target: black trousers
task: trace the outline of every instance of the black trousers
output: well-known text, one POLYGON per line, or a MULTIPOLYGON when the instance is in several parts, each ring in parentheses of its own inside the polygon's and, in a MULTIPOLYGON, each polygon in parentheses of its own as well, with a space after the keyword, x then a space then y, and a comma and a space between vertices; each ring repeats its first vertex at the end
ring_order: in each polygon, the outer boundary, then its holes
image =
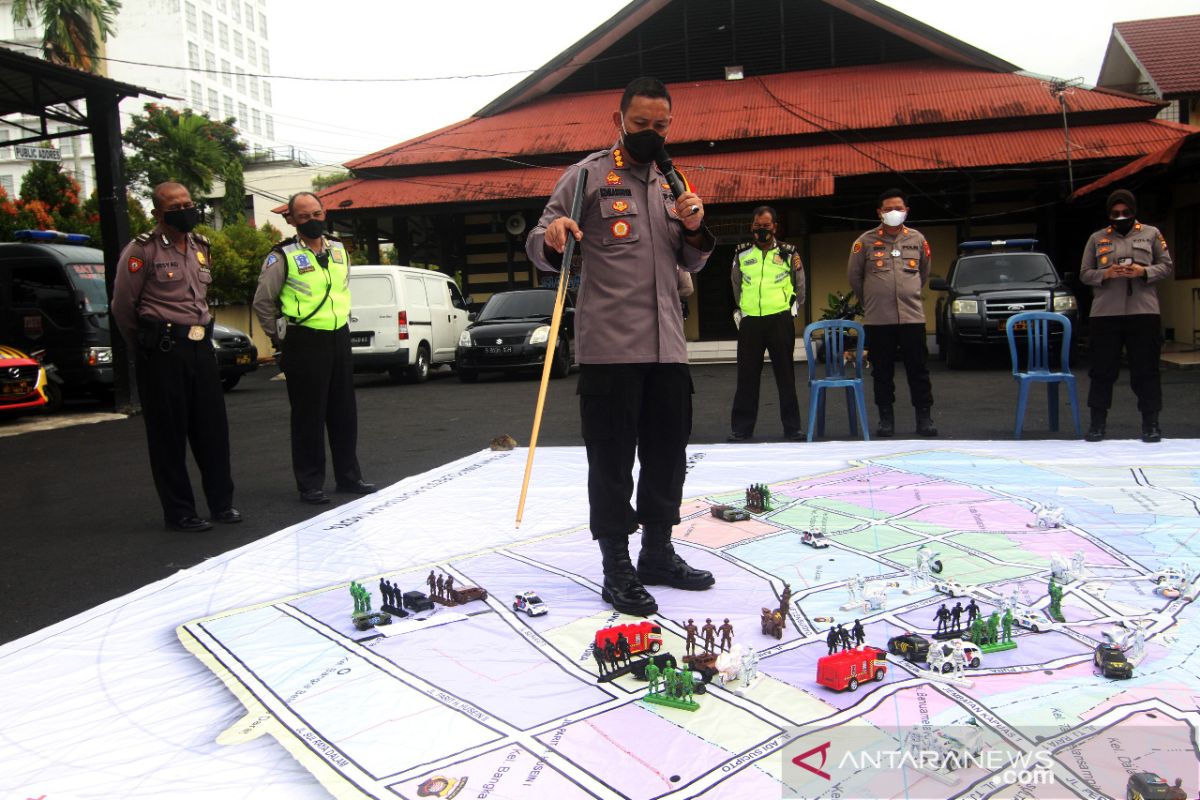
POLYGON ((651 526, 677 524, 686 469, 686 447, 692 424, 692 384, 688 364, 637 363, 609 365, 581 364, 577 391, 579 395, 583 437, 588 459, 589 520, 593 538, 628 535, 636 531, 639 523, 651 526), (634 489, 632 473, 635 452, 641 468, 637 485, 636 512, 630 503, 634 489))
POLYGON ((323 488, 325 477, 325 434, 327 430, 335 480, 339 485, 354 483, 362 478, 356 454, 357 414, 348 325, 332 332, 292 325, 288 328, 283 343, 283 362, 291 411, 291 448, 293 469, 298 490, 304 492, 323 488))
POLYGON ((181 339, 168 339, 172 346, 166 353, 159 348, 157 340, 136 348, 136 377, 148 442, 151 470, 165 520, 171 522, 198 514, 186 464, 186 453, 189 442, 201 476, 201 482, 210 513, 214 514, 231 508, 234 488, 231 476, 229 436, 224 398, 211 340, 207 338, 198 342, 181 339))
POLYGON ((779 396, 780 414, 784 435, 797 434, 801 428, 800 412, 795 383, 794 362, 795 331, 790 309, 776 314, 761 317, 747 316, 742 319, 738 332, 737 363, 737 381, 731 416, 731 431, 740 436, 753 435, 757 417, 764 350, 769 354, 779 396))
POLYGON ((872 368, 874 399, 876 405, 882 407, 893 406, 895 401, 895 387, 894 376, 897 354, 902 360, 907 376, 912 405, 916 408, 930 408, 933 403, 932 391, 927 364, 928 353, 924 323, 889 325, 865 325, 865 346, 868 350, 872 368))
POLYGON ((1158 413, 1162 407, 1162 395, 1159 368, 1162 341, 1160 315, 1153 314, 1090 317, 1089 322, 1089 345, 1090 357, 1088 407, 1107 411, 1111 407, 1113 387, 1119 375, 1122 347, 1127 352, 1131 386, 1138 400, 1138 410, 1142 413, 1158 413))

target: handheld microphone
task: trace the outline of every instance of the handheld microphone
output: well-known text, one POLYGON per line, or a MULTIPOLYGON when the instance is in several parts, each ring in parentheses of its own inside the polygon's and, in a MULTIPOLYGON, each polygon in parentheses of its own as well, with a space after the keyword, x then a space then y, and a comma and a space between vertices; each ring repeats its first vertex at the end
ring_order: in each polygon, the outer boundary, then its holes
MULTIPOLYGON (((656 155, 654 160, 677 199, 688 190, 683 181, 674 169, 672 161, 664 149, 660 149, 656 155)), ((689 215, 693 215, 699 212, 699 205, 691 205, 689 215)))

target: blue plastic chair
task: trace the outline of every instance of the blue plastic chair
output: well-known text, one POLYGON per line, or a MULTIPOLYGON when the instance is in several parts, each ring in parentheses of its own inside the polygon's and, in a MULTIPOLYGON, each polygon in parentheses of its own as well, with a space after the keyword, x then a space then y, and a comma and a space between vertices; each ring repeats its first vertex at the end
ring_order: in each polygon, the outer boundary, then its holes
POLYGON ((1047 387, 1050 430, 1059 430, 1059 383, 1066 383, 1076 435, 1082 435, 1075 379, 1070 370, 1069 357, 1072 328, 1070 319, 1062 314, 1040 311, 1017 313, 1007 320, 1006 330, 1014 377, 1019 381, 1019 393, 1016 413, 1015 438, 1020 440, 1027 406, 1030 383, 1045 383, 1047 387), (1060 370, 1052 369, 1050 363, 1051 348, 1050 341, 1052 322, 1062 326, 1060 370), (1021 372, 1019 363, 1016 326, 1023 322, 1026 344, 1026 370, 1021 372))
POLYGON ((815 432, 824 437, 824 421, 825 401, 824 390, 834 388, 846 388, 850 431, 852 436, 857 434, 857 420, 861 419, 864 441, 870 441, 869 436, 864 396, 863 375, 865 332, 863 325, 857 322, 846 320, 826 320, 812 323, 806 326, 803 335, 808 367, 809 411, 807 441, 812 443, 815 432), (816 331, 823 331, 825 351, 825 377, 817 378, 818 360, 815 355, 812 337, 816 331), (846 333, 851 330, 857 333, 857 340, 853 376, 849 374, 848 366, 844 359, 846 333))

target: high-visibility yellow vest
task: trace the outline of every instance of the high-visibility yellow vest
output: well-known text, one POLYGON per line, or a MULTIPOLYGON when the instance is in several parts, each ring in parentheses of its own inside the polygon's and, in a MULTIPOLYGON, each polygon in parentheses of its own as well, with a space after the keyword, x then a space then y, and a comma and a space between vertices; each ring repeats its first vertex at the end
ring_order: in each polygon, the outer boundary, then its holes
POLYGON ((782 312, 790 308, 795 292, 791 274, 790 256, 782 252, 777 242, 774 247, 765 252, 755 245, 736 253, 742 281, 739 307, 743 314, 750 316, 766 316, 782 312))
POLYGON ((292 323, 319 330, 337 330, 348 322, 351 305, 349 282, 349 257, 341 242, 326 238, 327 265, 322 267, 315 253, 297 238, 277 248, 286 261, 287 269, 286 278, 279 297, 280 310, 292 323))

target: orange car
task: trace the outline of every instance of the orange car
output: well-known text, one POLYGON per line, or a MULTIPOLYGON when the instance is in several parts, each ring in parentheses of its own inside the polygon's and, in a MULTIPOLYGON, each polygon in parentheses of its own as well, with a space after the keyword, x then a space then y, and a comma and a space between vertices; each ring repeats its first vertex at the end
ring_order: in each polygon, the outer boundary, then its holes
POLYGON ((21 351, 11 347, 0 345, 0 412, 12 410, 38 408, 53 404, 55 386, 52 387, 45 368, 40 362, 21 351))

